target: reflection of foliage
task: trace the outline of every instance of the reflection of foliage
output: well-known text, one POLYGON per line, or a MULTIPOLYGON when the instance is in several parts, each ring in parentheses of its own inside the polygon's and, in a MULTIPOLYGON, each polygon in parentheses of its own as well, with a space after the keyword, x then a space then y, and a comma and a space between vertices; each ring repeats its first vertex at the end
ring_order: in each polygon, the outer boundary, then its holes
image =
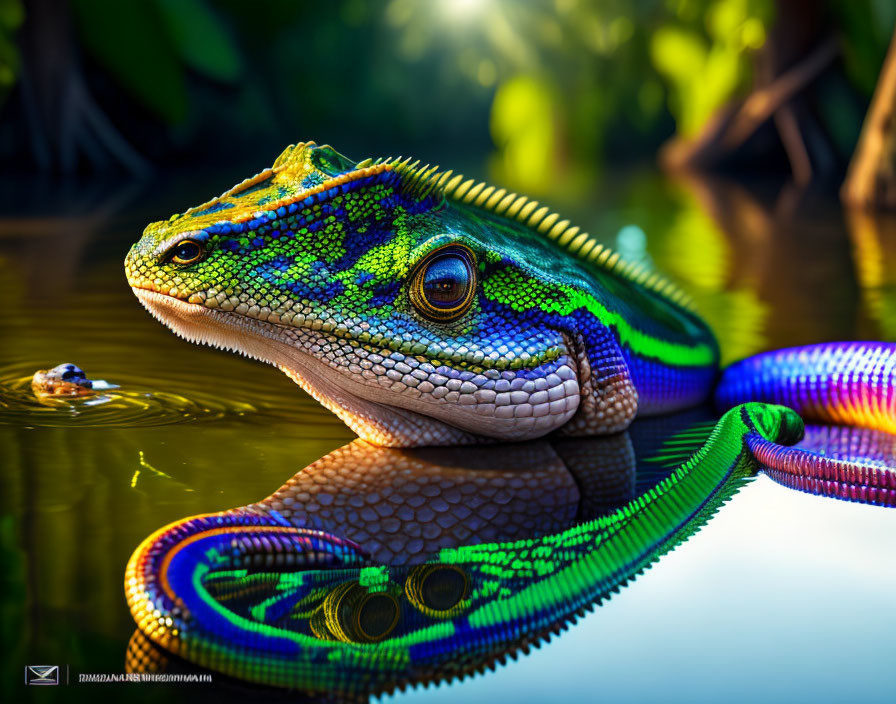
POLYGON ((896 339, 896 270, 893 265, 896 261, 896 220, 891 213, 871 213, 856 209, 849 209, 847 215, 854 253, 856 272, 867 312, 879 328, 868 338, 896 339))
MULTIPOLYGON (((719 340, 723 365, 766 349, 765 329, 768 323, 768 309, 761 299, 758 282, 751 277, 735 277, 736 262, 741 255, 737 250, 738 239, 735 233, 727 232, 701 204, 693 191, 680 183, 672 183, 649 177, 633 180, 630 190, 624 196, 631 218, 643 232, 648 233, 648 248, 653 260, 647 264, 668 275, 693 297, 700 315, 707 321, 719 340)), ((745 212, 742 208, 737 214, 743 216, 745 212)))

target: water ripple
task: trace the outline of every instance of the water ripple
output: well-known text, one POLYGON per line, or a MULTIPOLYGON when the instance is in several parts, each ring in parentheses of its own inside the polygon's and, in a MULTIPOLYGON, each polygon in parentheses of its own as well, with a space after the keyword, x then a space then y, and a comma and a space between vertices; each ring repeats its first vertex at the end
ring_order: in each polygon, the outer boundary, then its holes
POLYGON ((39 398, 31 391, 31 371, 23 364, 0 367, 0 424, 30 427, 143 427, 230 417, 238 417, 256 413, 261 409, 250 403, 227 399, 193 389, 188 389, 188 394, 156 390, 159 382, 134 376, 114 381, 121 387, 104 391, 82 398, 55 397, 39 398))

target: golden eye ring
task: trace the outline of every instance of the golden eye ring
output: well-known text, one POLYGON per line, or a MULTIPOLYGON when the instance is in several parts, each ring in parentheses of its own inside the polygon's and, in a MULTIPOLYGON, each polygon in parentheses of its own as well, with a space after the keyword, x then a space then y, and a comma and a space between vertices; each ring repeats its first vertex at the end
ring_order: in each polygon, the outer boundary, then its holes
POLYGON ((415 309, 425 318, 438 322, 450 322, 458 319, 468 311, 474 302, 477 285, 477 270, 474 253, 465 246, 453 244, 434 251, 424 258, 414 269, 410 277, 409 298, 415 309))
POLYGON ((400 618, 401 608, 397 598, 387 591, 379 592, 370 592, 356 581, 339 584, 324 599, 319 610, 312 616, 310 624, 313 632, 320 638, 351 643, 373 643, 385 639, 396 627, 400 618))
POLYGON ((186 239, 177 243, 171 250, 171 256, 170 261, 179 265, 188 265, 194 263, 204 256, 205 251, 202 245, 195 241, 190 239, 186 239))
POLYGON ((446 618, 455 616, 469 606, 470 583, 467 575, 458 565, 434 564, 416 566, 410 571, 404 586, 404 592, 411 604, 420 612, 435 618, 446 618))

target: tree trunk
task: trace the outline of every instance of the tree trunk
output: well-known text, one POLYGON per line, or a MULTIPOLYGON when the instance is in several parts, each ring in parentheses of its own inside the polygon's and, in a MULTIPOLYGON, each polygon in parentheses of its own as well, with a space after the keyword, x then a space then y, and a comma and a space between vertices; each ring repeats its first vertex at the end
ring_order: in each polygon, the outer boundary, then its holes
POLYGON ((68 3, 55 0, 27 0, 25 19, 21 34, 22 67, 21 94, 33 158, 42 171, 75 172, 82 165, 93 171, 125 170, 139 177, 150 172, 150 165, 122 136, 91 96, 81 69, 68 3))
POLYGON ((746 98, 734 100, 724 106, 711 118, 697 137, 691 140, 673 139, 661 148, 660 163, 672 170, 714 170, 739 167, 770 169, 787 164, 797 185, 805 186, 812 181, 832 178, 842 168, 830 139, 814 113, 811 96, 815 81, 831 68, 839 53, 839 44, 834 36, 825 6, 816 0, 775 0, 776 18, 764 46, 756 53, 752 92, 746 98))
POLYGON ((875 91, 866 119, 841 192, 841 199, 848 205, 867 208, 896 209, 896 45, 896 34, 894 34, 875 91))

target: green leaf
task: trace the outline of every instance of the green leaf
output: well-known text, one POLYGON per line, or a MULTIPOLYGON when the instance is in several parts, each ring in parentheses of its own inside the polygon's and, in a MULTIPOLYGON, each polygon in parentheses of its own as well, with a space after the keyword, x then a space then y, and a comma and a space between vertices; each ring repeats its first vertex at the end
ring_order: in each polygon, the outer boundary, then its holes
POLYGON ((652 60, 658 71, 677 81, 690 82, 696 79, 704 69, 708 52, 707 43, 701 36, 691 30, 682 27, 668 26, 659 28, 653 35, 651 39, 650 51, 652 60))
POLYGON ((24 19, 24 10, 21 0, 0 0, 0 26, 8 32, 12 32, 20 27, 24 19))
POLYGON ((75 0, 72 5, 79 29, 82 42, 91 55, 141 104, 170 124, 182 122, 187 113, 187 98, 182 67, 171 44, 167 27, 153 0, 134 0, 106 2, 102 0, 75 0))
POLYGON ((19 69, 20 60, 16 44, 7 37, 0 34, 0 88, 9 88, 15 84, 19 69))
POLYGON ((175 49, 186 65, 209 78, 224 82, 236 82, 243 73, 243 62, 236 47, 219 16, 202 0, 155 0, 175 49))
POLYGON ((869 96, 873 93, 885 56, 893 28, 893 18, 892 0, 886 0, 890 7, 890 18, 880 3, 869 0, 854 0, 850 2, 831 3, 832 12, 843 43, 843 58, 847 73, 852 83, 869 96))

